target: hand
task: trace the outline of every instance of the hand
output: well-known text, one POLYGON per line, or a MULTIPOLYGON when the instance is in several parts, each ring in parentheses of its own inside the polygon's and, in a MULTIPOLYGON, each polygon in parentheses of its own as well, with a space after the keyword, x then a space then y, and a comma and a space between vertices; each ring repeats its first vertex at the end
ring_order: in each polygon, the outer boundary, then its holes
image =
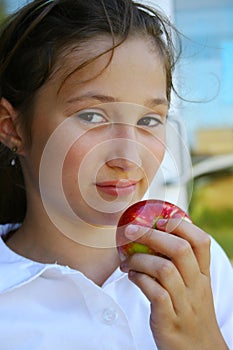
POLYGON ((179 219, 169 219, 166 224, 161 220, 162 227, 157 221, 157 227, 163 231, 137 226, 127 226, 125 234, 130 240, 135 240, 148 246, 158 253, 157 255, 135 254, 127 259, 121 265, 122 270, 129 273, 129 277, 144 293, 151 302, 151 310, 150 325, 158 350, 223 350, 228 349, 222 336, 216 320, 210 280, 210 238, 206 233, 194 225, 179 219))

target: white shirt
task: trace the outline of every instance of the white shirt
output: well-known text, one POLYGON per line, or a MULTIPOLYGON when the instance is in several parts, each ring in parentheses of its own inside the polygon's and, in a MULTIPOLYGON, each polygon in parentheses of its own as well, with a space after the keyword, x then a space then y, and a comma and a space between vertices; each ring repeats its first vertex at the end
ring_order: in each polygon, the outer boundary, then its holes
MULTIPOLYGON (((57 264, 44 264, 32 261, 13 252, 0 237, 0 350, 128 350, 157 350, 149 325, 150 304, 139 288, 129 281, 127 275, 118 269, 107 280, 102 287, 98 286, 81 273, 66 266, 61 266, 57 264)), ((231 265, 221 247, 212 239, 211 250, 211 267, 212 283, 217 319, 224 337, 230 349, 233 350, 233 273, 231 265)), ((4 234, 11 229, 8 225, 0 226, 0 235, 4 234)))

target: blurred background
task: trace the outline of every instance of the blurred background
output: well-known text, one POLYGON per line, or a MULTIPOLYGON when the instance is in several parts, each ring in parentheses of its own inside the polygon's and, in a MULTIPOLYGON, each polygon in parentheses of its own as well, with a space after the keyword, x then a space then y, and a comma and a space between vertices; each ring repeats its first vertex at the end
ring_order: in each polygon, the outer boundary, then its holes
MULTIPOLYGON (((155 0, 147 1, 142 0, 141 2, 157 6, 168 15, 183 35, 182 39, 183 51, 176 73, 176 84, 178 92, 182 99, 173 98, 171 109, 171 124, 173 131, 176 130, 177 137, 168 133, 169 148, 176 151, 176 156, 167 153, 164 162, 163 185, 166 190, 166 199, 175 202, 181 206, 188 209, 193 222, 198 225, 216 238, 231 259, 233 260, 233 63, 233 0, 155 0), (191 161, 192 173, 186 171, 190 166, 191 161), (186 145, 188 149, 189 156, 187 156, 186 145), (171 165, 175 160, 176 166, 171 165), (178 164, 179 169, 174 171, 178 164)), ((1 19, 7 14, 12 12, 29 1, 21 0, 0 0, 0 15, 1 19)), ((152 196, 159 195, 156 182, 152 196)), ((164 189, 160 194, 164 196, 164 189)))
POLYGON ((188 38, 183 40, 183 54, 179 66, 178 81, 182 97, 191 101, 195 99, 198 103, 182 102, 180 111, 186 127, 193 166, 193 187, 189 210, 191 216, 194 222, 216 238, 227 253, 231 260, 233 259, 233 63, 233 0, 228 0, 175 0, 173 4, 175 24, 178 28, 188 38))

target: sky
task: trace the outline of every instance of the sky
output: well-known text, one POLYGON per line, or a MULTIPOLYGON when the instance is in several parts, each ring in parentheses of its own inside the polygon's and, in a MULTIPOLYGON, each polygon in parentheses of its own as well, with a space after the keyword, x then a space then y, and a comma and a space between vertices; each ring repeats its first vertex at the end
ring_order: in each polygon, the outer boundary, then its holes
POLYGON ((7 10, 7 11, 11 12, 14 11, 21 6, 22 6, 27 3, 27 0, 6 0, 7 10))

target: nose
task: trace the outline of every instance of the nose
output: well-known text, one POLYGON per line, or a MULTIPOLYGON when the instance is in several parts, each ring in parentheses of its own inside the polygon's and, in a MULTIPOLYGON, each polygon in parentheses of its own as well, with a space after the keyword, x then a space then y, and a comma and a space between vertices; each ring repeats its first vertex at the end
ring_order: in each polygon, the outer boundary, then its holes
POLYGON ((112 127, 112 131, 111 133, 112 139, 110 152, 108 152, 108 158, 106 162, 107 165, 112 168, 115 167, 119 168, 125 171, 129 171, 135 168, 141 167, 142 162, 140 154, 141 154, 140 149, 140 145, 137 140, 136 133, 136 129, 133 125, 119 124, 114 124, 112 127))

